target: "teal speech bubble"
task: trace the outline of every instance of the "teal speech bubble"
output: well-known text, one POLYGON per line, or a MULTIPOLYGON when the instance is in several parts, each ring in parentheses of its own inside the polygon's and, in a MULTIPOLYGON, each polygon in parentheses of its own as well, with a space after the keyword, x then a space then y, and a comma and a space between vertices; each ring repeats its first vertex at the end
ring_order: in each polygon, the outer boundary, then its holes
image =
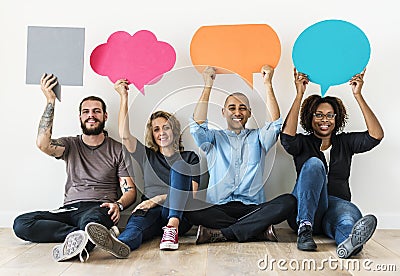
POLYGON ((321 85, 321 96, 325 95, 330 86, 342 84, 350 80, 352 76, 361 72, 367 66, 370 56, 370 45, 368 39, 362 30, 356 26, 348 22, 340 20, 326 20, 314 24, 303 31, 296 40, 293 47, 292 56, 294 65, 298 71, 308 75, 309 81, 321 85))

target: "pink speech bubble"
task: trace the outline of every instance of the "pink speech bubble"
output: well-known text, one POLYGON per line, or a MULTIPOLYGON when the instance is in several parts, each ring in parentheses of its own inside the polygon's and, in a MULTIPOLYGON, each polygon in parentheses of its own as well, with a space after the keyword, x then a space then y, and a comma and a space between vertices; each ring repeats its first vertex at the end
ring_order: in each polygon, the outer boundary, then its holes
POLYGON ((111 34, 106 43, 100 45, 95 48, 91 54, 90 59, 90 64, 93 70, 99 75, 106 76, 114 83, 119 79, 124 78, 134 85, 144 94, 144 85, 152 84, 161 79, 162 75, 172 69, 176 60, 176 54, 174 48, 166 42, 158 41, 156 37, 152 32, 145 30, 137 31, 132 37, 128 32, 120 31, 111 34))

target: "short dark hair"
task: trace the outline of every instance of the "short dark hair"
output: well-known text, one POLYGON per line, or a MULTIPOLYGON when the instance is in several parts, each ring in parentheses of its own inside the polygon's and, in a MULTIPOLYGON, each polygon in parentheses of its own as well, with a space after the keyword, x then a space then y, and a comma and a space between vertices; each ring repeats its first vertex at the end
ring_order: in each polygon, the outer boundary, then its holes
POLYGON ((106 113, 106 105, 103 99, 100 98, 96 96, 89 96, 85 98, 81 101, 81 102, 79 106, 79 114, 81 114, 82 106, 83 102, 88 101, 97 101, 101 102, 102 106, 103 112, 106 113))
POLYGON ((230 94, 225 98, 224 107, 225 107, 227 102, 230 97, 235 97, 235 98, 239 97, 243 97, 246 101, 247 107, 250 108, 250 102, 248 98, 244 93, 240 92, 234 92, 230 94))
POLYGON ((345 107, 343 103, 339 98, 330 96, 322 97, 318 95, 311 95, 305 99, 301 107, 300 116, 300 123, 304 130, 309 133, 312 133, 313 131, 312 125, 313 115, 316 111, 319 105, 323 103, 327 103, 332 106, 336 115, 335 118, 335 124, 334 133, 342 131, 346 124, 348 117, 345 107))

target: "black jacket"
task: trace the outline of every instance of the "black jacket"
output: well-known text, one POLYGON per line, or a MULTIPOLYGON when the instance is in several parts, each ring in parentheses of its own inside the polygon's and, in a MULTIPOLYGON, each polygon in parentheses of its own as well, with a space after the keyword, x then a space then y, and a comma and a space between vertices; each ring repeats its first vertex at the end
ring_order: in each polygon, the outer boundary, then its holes
MULTIPOLYGON (((349 184, 349 180, 352 157, 354 154, 369 151, 380 143, 380 141, 370 136, 366 130, 365 132, 361 132, 343 133, 336 135, 333 134, 331 138, 332 146, 330 156, 330 160, 328 176, 328 194, 350 201, 351 199, 351 194, 349 184)), ((280 138, 283 146, 287 152, 293 156, 298 177, 304 163, 311 157, 316 157, 322 160, 327 171, 327 166, 324 154, 320 150, 322 140, 318 138, 313 134, 306 135, 302 134, 297 134, 293 136, 281 133, 280 138)))

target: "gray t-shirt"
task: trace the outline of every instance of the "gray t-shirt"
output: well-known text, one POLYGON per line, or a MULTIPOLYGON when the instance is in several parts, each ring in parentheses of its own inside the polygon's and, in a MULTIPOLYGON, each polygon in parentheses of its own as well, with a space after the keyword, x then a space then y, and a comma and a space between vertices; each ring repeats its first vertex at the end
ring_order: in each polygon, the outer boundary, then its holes
POLYGON ((91 147, 85 144, 82 140, 81 135, 74 137, 64 137, 60 139, 65 146, 65 150, 63 154, 60 158, 66 162, 67 181, 65 187, 64 204, 70 204, 83 201, 115 202, 119 198, 120 190, 119 177, 128 177, 129 175, 127 167, 123 157, 122 144, 107 136, 101 145, 95 147, 91 147))

